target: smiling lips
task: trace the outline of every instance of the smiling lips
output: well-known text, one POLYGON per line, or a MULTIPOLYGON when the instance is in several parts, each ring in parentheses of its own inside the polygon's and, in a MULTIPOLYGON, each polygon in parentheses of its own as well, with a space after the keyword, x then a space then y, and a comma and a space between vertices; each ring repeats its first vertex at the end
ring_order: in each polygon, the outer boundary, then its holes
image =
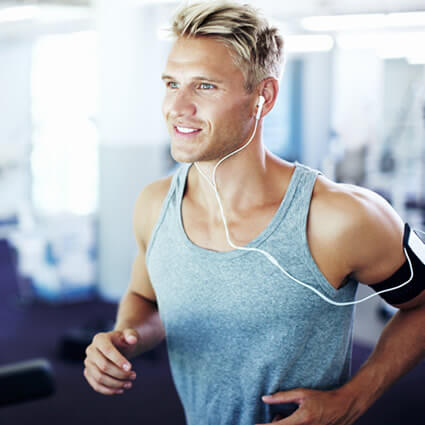
POLYGON ((174 128, 177 134, 186 135, 191 135, 199 133, 201 130, 201 129, 189 127, 178 126, 174 126, 174 128))

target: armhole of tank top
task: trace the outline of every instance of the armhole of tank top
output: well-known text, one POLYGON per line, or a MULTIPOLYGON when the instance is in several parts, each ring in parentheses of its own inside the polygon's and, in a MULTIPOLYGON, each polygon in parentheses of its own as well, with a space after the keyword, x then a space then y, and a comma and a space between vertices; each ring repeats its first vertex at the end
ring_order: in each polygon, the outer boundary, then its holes
POLYGON ((345 285, 338 289, 335 288, 328 280, 320 269, 313 256, 308 242, 307 229, 308 218, 310 211, 311 201, 316 183, 317 183, 317 179, 322 173, 318 170, 309 170, 315 173, 314 177, 312 178, 311 189, 309 193, 309 200, 306 215, 301 218, 302 237, 303 239, 304 251, 303 255, 305 264, 311 272, 314 279, 317 284, 325 293, 328 296, 332 299, 340 301, 352 301, 354 298, 358 282, 353 279, 349 279, 345 285))
POLYGON ((158 219, 156 221, 152 231, 151 237, 148 243, 146 251, 145 259, 146 265, 149 259, 150 253, 155 242, 156 236, 158 232, 160 227, 163 222, 172 196, 175 192, 177 184, 178 179, 182 173, 184 167, 180 167, 175 173, 170 184, 170 186, 166 196, 163 201, 158 219))
POLYGON ((321 175, 320 171, 311 169, 305 169, 304 179, 311 179, 311 182, 308 194, 308 202, 305 214, 300 215, 300 226, 302 237, 302 242, 304 247, 303 252, 304 263, 311 273, 314 280, 319 287, 324 290, 326 295, 332 298, 338 298, 345 292, 334 288, 320 269, 313 256, 309 245, 307 233, 308 219, 310 212, 311 202, 315 186, 316 185, 318 176, 321 175), (313 175, 309 173, 315 173, 313 175))

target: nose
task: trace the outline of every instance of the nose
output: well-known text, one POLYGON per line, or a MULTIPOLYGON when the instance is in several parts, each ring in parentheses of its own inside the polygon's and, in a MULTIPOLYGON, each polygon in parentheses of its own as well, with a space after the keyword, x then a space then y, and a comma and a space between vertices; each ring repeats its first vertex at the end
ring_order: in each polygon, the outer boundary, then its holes
POLYGON ((180 88, 179 89, 170 93, 166 97, 165 101, 165 105, 166 112, 171 118, 190 117, 194 116, 196 113, 196 106, 193 101, 191 94, 187 89, 180 88))

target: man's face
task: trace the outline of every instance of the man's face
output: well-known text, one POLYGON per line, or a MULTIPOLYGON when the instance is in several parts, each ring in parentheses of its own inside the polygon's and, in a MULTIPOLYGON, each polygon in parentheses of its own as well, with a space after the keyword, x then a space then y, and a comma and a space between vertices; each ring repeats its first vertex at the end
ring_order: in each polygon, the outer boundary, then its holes
POLYGON ((222 43, 212 38, 179 38, 171 49, 163 76, 166 87, 166 92, 163 104, 163 112, 171 138, 171 154, 176 161, 183 162, 208 161, 218 159, 233 151, 247 141, 253 129, 255 119, 254 114, 257 95, 247 93, 244 87, 244 78, 242 72, 233 62, 228 48, 222 43))

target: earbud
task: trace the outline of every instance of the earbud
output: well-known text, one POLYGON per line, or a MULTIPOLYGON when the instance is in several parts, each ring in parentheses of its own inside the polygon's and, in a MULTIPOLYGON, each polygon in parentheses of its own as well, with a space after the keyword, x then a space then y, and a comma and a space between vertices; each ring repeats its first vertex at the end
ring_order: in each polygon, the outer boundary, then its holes
POLYGON ((256 116, 256 120, 258 120, 260 118, 263 106, 265 102, 265 98, 263 96, 259 96, 258 103, 258 108, 256 116))

